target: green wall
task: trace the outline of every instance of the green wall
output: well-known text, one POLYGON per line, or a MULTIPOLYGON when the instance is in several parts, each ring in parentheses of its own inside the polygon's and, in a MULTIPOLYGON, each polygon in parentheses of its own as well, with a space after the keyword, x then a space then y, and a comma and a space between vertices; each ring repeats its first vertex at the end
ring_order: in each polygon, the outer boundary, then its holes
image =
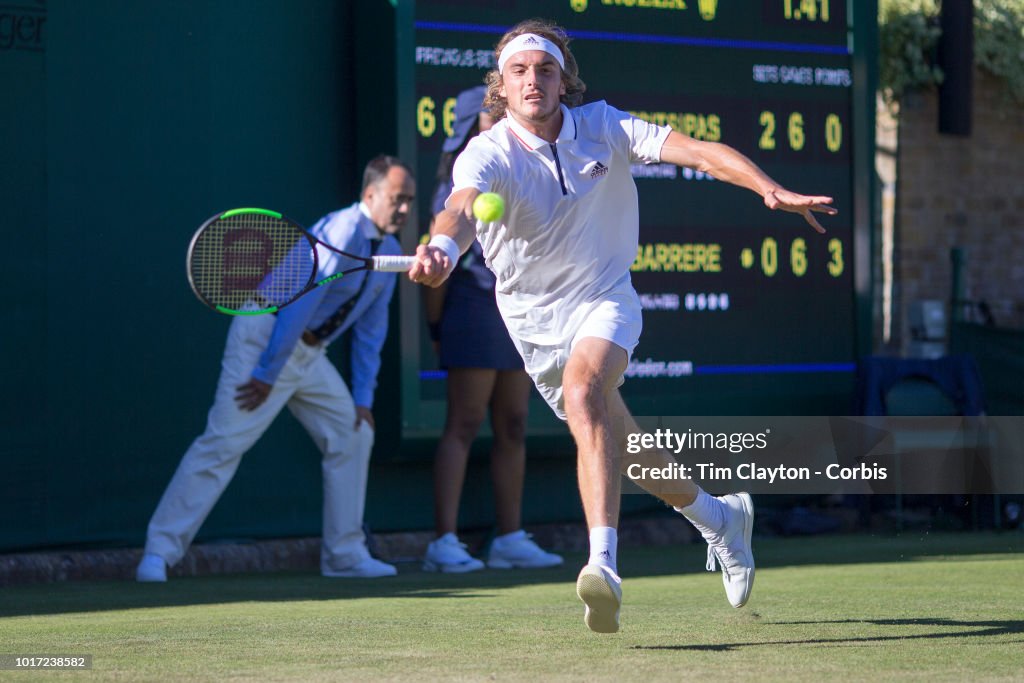
MULTIPOLYGON (((140 546, 149 517, 187 446, 203 429, 215 386, 229 319, 202 308, 187 288, 184 254, 194 228, 218 210, 246 205, 273 207, 305 223, 357 199, 362 168, 372 155, 397 149, 394 8, 387 0, 47 0, 13 0, 0 6, 0 191, 3 202, 2 282, 10 297, 0 349, 3 366, 0 414, 0 552, 67 546, 140 546)), ((200 532, 199 540, 306 536, 320 533, 321 489, 319 453, 291 415, 282 415, 245 458, 234 480, 200 532)), ((400 441, 399 329, 397 296, 375 410, 379 430, 368 494, 367 522, 376 530, 420 529, 432 526, 430 457, 433 441, 400 441)), ((525 521, 579 519, 570 440, 565 436, 531 442, 525 521)), ((477 444, 465 490, 462 523, 468 527, 487 526, 493 518, 485 440, 477 444)), ((630 495, 623 510, 649 509, 653 499, 630 495)), ((330 355, 345 373, 348 358, 342 343, 330 355)), ((432 179, 423 179, 419 192, 432 192, 432 179)))
MULTIPOLYGON (((146 1, 20 0, 0 8, 0 75, 5 93, 0 121, 4 234, 9 243, 2 256, 4 288, 17 298, 6 314, 0 444, 4 475, 0 484, 0 550, 80 543, 141 544, 149 516, 187 445, 202 429, 214 389, 228 319, 204 310, 192 297, 184 276, 184 253, 193 229, 215 211, 242 204, 275 207, 305 222, 356 199, 361 166, 394 132, 353 135, 357 114, 355 32, 360 18, 351 3, 329 0, 235 2, 230 0, 146 1)), ((250 455, 204 531, 204 536, 279 535, 319 533, 319 455, 294 420, 282 417, 250 455)), ((387 88, 377 85, 381 108, 389 109, 387 88)))

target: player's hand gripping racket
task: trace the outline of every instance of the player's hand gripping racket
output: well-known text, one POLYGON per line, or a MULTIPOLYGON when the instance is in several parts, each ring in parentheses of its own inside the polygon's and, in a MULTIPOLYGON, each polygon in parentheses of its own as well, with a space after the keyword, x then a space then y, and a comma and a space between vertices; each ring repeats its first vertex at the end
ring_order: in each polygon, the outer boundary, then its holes
POLYGON ((238 208, 212 216, 197 230, 190 243, 187 256, 187 270, 190 285, 199 299, 214 310, 231 315, 251 315, 272 313, 293 302, 306 293, 350 273, 365 270, 406 272, 416 260, 411 256, 381 256, 363 257, 342 251, 316 238, 296 223, 276 212, 257 208, 238 208), (340 256, 338 266, 330 276, 316 281, 319 269, 318 245, 340 256))

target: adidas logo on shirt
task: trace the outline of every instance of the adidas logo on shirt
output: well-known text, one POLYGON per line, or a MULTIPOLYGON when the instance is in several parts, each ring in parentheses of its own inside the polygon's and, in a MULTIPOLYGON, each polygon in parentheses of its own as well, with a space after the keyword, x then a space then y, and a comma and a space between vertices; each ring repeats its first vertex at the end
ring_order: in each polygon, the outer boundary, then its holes
POLYGON ((590 174, 591 179, 596 178, 606 175, 609 171, 607 166, 598 161, 595 165, 590 174))

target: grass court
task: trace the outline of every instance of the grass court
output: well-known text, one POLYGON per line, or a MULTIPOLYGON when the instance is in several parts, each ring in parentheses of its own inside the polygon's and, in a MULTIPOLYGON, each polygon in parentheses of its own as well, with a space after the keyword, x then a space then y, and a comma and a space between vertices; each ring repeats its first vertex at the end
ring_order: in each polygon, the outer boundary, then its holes
POLYGON ((240 680, 285 681, 381 680, 551 681, 834 680, 993 681, 1021 680, 1024 671, 1024 533, 952 534, 854 535, 793 538, 754 538, 758 571, 751 602, 739 611, 727 606, 719 575, 703 571, 705 545, 620 549, 625 594, 619 634, 593 635, 582 623, 583 608, 574 593, 574 578, 585 558, 570 554, 563 569, 508 572, 490 570, 463 576, 424 574, 416 564, 401 565, 398 578, 353 581, 294 573, 174 579, 162 585, 107 581, 0 588, 0 640, 4 654, 93 655, 92 671, 19 673, 0 670, 0 678, 135 681, 240 680))

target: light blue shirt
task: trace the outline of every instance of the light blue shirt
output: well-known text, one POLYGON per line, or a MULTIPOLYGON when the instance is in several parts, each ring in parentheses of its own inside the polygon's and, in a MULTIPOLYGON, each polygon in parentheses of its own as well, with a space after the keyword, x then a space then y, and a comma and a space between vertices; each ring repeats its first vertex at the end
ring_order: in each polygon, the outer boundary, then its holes
MULTIPOLYGON (((269 342, 252 374, 255 379, 273 384, 292 353, 304 330, 315 330, 358 292, 365 277, 369 280, 344 322, 322 342, 326 346, 347 330, 352 328, 352 394, 356 405, 371 408, 380 364, 380 353, 386 337, 388 325, 388 309, 397 279, 397 273, 361 271, 344 276, 312 291, 278 312, 269 342)), ((316 238, 352 254, 367 257, 371 255, 371 241, 383 235, 370 219, 366 204, 358 203, 345 209, 330 213, 319 220, 310 230, 316 238)), ((317 282, 353 265, 353 261, 319 246, 317 282)), ((394 236, 384 235, 376 255, 400 255, 402 249, 394 236)))

